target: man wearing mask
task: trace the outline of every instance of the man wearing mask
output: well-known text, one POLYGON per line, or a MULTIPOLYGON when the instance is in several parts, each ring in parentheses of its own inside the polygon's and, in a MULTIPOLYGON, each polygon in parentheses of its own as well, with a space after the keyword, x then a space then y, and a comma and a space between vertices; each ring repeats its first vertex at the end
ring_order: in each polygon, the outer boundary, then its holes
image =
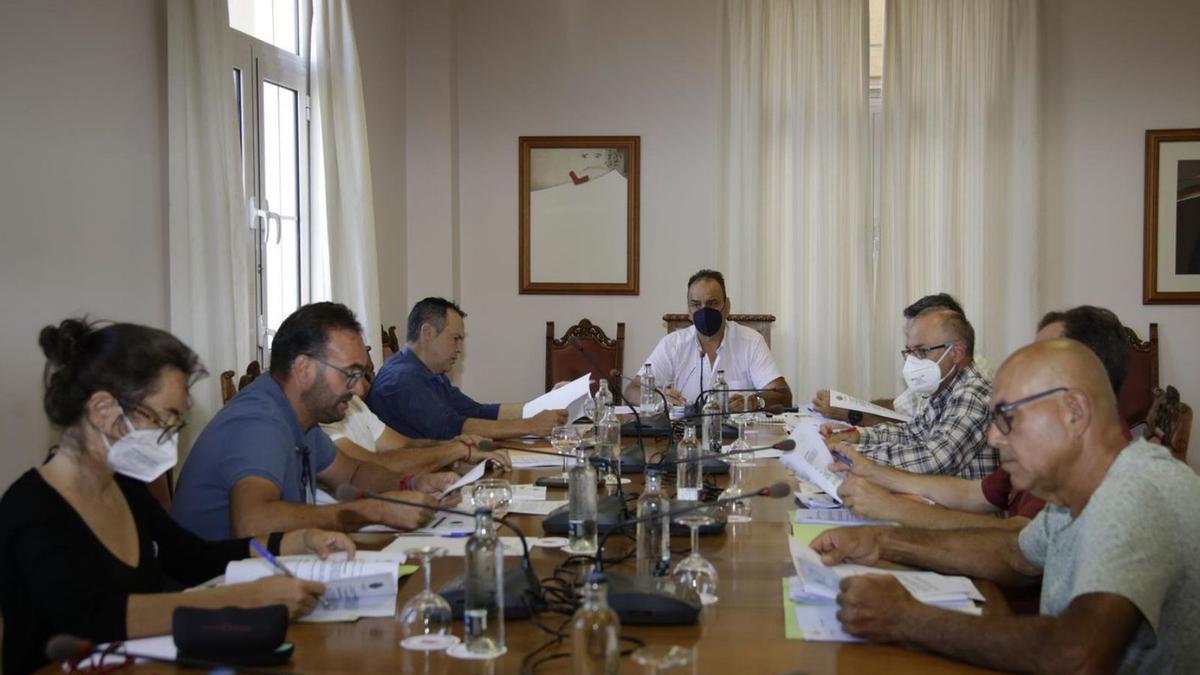
MULTIPOLYGON (((704 390, 710 388, 718 370, 724 370, 727 386, 732 390, 756 390, 766 406, 779 405, 790 407, 792 398, 787 383, 776 364, 762 335, 756 331, 728 320, 731 303, 727 295, 723 275, 718 271, 702 269, 690 277, 687 287, 687 304, 693 323, 691 327, 675 331, 662 338, 644 363, 650 364, 657 382, 662 383, 668 400, 674 405, 693 404, 704 390)), ((640 400, 640 385, 634 381, 625 388, 625 398, 631 401, 640 400)), ((739 396, 731 396, 729 404, 732 410, 741 410, 744 399, 739 396)))
POLYGON ((859 452, 878 463, 916 473, 953 475, 973 479, 983 478, 998 466, 998 453, 986 443, 991 385, 974 364, 974 329, 961 313, 941 308, 930 308, 918 315, 907 332, 903 375, 908 388, 918 394, 929 394, 929 402, 917 417, 906 423, 885 424, 863 429, 852 428, 831 433, 827 441, 831 446, 839 442, 857 443, 859 452))

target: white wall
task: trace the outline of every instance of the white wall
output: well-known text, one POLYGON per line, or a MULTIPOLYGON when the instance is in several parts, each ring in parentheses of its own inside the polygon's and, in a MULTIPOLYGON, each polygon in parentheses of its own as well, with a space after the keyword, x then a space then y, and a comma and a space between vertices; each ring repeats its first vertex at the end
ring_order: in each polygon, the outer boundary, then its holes
MULTIPOLYGON (((1195 67, 1200 61, 1200 4, 1194 0, 1054 0, 1044 3, 1044 180, 1043 189, 1045 244, 1041 257, 1047 280, 1042 293, 1043 310, 1086 303, 1109 307, 1145 338, 1149 322, 1159 322, 1161 383, 1176 385, 1185 401, 1200 408, 1200 351, 1196 350, 1200 327, 1200 305, 1142 306, 1142 265, 1144 158, 1144 131, 1151 128, 1200 128, 1200 90, 1195 67)), ((1190 464, 1200 468, 1200 420, 1191 432, 1190 464)))
MULTIPOLYGON (((685 310, 685 280, 695 269, 713 264, 719 167, 720 63, 719 3, 715 0, 568 2, 549 0, 439 2, 419 0, 405 4, 408 231, 408 305, 429 294, 457 296, 469 315, 467 349, 461 380, 466 391, 482 400, 528 398, 543 390, 545 321, 554 320, 558 331, 586 316, 613 335, 618 320, 626 323, 626 367, 632 371, 664 333, 661 314, 685 310), (597 135, 641 135, 641 295, 619 297, 518 295, 518 137, 524 135, 597 135)), ((760 310, 736 305, 738 311, 760 310)))
POLYGON ((0 3, 0 131, 0 317, 0 436, 5 442, 0 458, 0 490, 44 457, 53 437, 41 408, 43 358, 36 342, 40 327, 79 314, 165 326, 168 318, 166 212, 165 16, 162 4, 153 0, 96 3, 67 0, 8 0, 0 3))

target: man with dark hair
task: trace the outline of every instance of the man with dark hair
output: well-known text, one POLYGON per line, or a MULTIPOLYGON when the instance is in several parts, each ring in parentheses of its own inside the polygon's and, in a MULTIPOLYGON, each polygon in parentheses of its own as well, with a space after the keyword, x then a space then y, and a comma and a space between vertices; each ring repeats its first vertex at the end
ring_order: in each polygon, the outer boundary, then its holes
POLYGON ((1081 305, 1065 311, 1050 311, 1038 323, 1037 340, 1067 337, 1083 342, 1094 352, 1104 365, 1112 383, 1114 392, 1119 396, 1128 369, 1129 359, 1129 347, 1124 335, 1123 325, 1115 314, 1107 309, 1089 305, 1081 305))
MULTIPOLYGON (((824 417, 845 421, 857 426, 872 426, 889 422, 889 418, 835 407, 830 404, 830 394, 828 389, 817 390, 812 402, 813 409, 824 417)), ((921 297, 902 311, 905 333, 910 329, 913 321, 924 311, 934 308, 945 308, 965 317, 965 313, 956 299, 948 293, 938 293, 921 297)), ((877 405, 895 410, 911 418, 919 415, 928 400, 928 396, 915 393, 911 388, 907 389, 893 399, 883 399, 872 401, 877 405)), ((976 359, 977 365, 986 375, 986 369, 979 364, 980 359, 976 359)))
MULTIPOLYGON (((712 384, 718 371, 724 370, 726 383, 731 390, 760 390, 758 396, 766 406, 778 405, 791 406, 792 395, 786 381, 774 360, 763 336, 755 330, 728 320, 732 301, 727 297, 724 276, 716 270, 701 269, 689 278, 687 288, 687 306, 694 325, 669 333, 661 339, 645 362, 652 370, 657 386, 663 387, 666 397, 675 405, 692 404, 712 384)), ((641 385, 635 381, 626 386, 624 396, 631 401, 640 401, 641 385)), ((747 399, 733 395, 728 403, 731 410, 740 410, 747 399)))
POLYGON ((415 438, 448 439, 464 434, 495 438, 507 438, 528 435, 546 436, 557 425, 565 423, 565 410, 544 411, 528 419, 522 419, 524 403, 480 404, 463 393, 446 376, 461 355, 465 338, 464 312, 453 302, 440 298, 429 297, 415 304, 407 319, 407 345, 383 364, 371 385, 366 401, 369 407, 386 425, 407 436, 415 438))
POLYGON ((955 475, 965 478, 982 478, 999 466, 996 450, 987 445, 985 437, 990 410, 988 404, 992 386, 974 364, 974 331, 969 322, 958 312, 941 307, 931 307, 921 312, 913 322, 906 335, 904 378, 909 388, 930 397, 929 403, 919 415, 906 423, 890 423, 862 429, 854 428, 837 430, 827 429, 830 444, 845 442, 858 444, 860 452, 879 463, 917 473, 955 475))
POLYGON ((422 509, 371 500, 317 506, 317 482, 333 492, 343 484, 409 501, 434 504, 430 495, 446 488, 459 477, 451 472, 414 476, 395 473, 375 464, 352 459, 337 449, 318 424, 335 422, 343 418, 358 382, 365 376, 368 360, 360 325, 348 307, 323 301, 302 307, 282 322, 272 343, 270 372, 256 379, 229 402, 202 431, 183 467, 172 509, 173 518, 198 535, 209 540, 250 536, 309 527, 352 531, 373 522, 410 530, 420 526, 430 513, 422 509))

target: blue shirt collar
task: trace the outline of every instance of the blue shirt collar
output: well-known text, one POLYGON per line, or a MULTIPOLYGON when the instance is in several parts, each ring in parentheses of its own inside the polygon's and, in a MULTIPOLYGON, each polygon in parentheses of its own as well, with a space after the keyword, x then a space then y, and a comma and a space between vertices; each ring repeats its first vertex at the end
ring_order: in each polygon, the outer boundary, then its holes
POLYGON ((442 382, 448 382, 448 378, 443 374, 434 374, 419 357, 412 351, 409 345, 405 345, 398 354, 393 357, 401 359, 402 364, 409 365, 420 375, 426 379, 442 382))
POLYGON ((305 431, 301 428, 299 420, 295 412, 280 385, 269 372, 257 378, 249 387, 261 388, 265 395, 274 402, 280 410, 281 417, 292 431, 297 448, 302 447, 307 447, 308 443, 305 431))

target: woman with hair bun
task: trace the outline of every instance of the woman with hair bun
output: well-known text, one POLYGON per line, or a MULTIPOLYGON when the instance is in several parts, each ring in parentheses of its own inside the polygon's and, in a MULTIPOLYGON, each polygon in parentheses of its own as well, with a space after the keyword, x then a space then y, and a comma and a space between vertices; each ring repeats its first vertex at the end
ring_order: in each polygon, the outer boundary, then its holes
MULTIPOLYGON (((223 573, 227 562, 253 556, 249 538, 207 543, 172 521, 144 485, 176 464, 178 435, 189 407, 189 385, 205 373, 195 353, 169 332, 124 322, 98 326, 80 318, 43 328, 38 339, 46 358, 44 409, 50 421, 63 429, 58 444, 44 464, 23 474, 0 499, 0 607, 3 613, 3 673, 27 673, 44 665, 46 640, 61 632, 101 642, 169 633, 175 607, 209 608, 285 605, 293 617, 310 612, 324 592, 324 585, 277 575, 249 583, 183 593, 179 591, 223 573)), ((354 552, 354 543, 344 534, 309 529, 258 538, 274 554, 354 552)))

